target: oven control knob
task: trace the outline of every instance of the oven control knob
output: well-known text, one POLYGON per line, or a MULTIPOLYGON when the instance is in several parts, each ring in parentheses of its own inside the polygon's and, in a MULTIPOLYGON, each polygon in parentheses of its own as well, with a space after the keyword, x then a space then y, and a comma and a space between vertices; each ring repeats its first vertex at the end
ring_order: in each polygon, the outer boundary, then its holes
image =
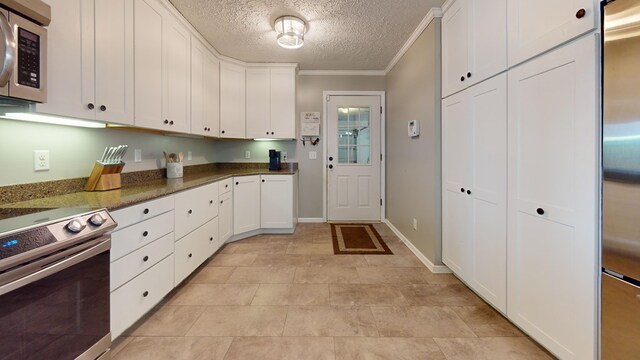
POLYGON ((72 220, 66 226, 68 230, 74 233, 78 233, 83 230, 86 226, 87 225, 80 220, 82 219, 77 218, 72 220))
POLYGON ((101 226, 106 220, 104 217, 99 214, 95 214, 90 217, 89 221, 92 225, 97 226, 101 226))

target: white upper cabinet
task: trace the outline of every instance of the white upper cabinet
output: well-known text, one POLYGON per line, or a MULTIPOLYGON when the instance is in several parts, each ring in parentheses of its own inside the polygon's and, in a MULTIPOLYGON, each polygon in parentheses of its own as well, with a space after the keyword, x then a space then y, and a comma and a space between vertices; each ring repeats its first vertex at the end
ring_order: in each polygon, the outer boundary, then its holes
POLYGON ((553 0, 508 0, 508 60, 509 66, 513 66, 553 48, 578 36, 596 28, 598 21, 599 1, 591 0, 565 0, 561 1, 553 0))
POLYGON ((442 75, 442 96, 446 97, 467 87, 480 82, 507 69, 507 0, 456 0, 445 12, 442 21, 442 75))
POLYGON ((558 357, 564 359, 595 359, 597 339, 596 316, 597 311, 598 257, 598 169, 599 109, 597 35, 589 35, 510 70, 508 76, 508 115, 509 146, 508 177, 508 315, 510 319, 558 357))
POLYGON ((245 68, 242 66, 225 62, 220 62, 220 137, 227 138, 245 138, 245 68))
POLYGON ((125 124, 133 124, 133 3, 125 0, 68 0, 48 0, 52 10, 52 22, 48 29, 48 103, 36 105, 36 112, 125 124))
POLYGON ((248 68, 246 71, 246 138, 266 138, 270 137, 270 116, 271 102, 270 69, 266 68, 248 68))
POLYGON ((295 138, 295 69, 291 68, 246 68, 246 138, 265 138, 288 139, 295 138))
POLYGON ((191 41, 191 133, 206 136, 215 137, 219 136, 219 62, 213 54, 199 40, 192 36, 191 41))
POLYGON ((190 32, 172 16, 164 22, 163 45, 164 54, 163 71, 165 81, 163 83, 163 124, 169 123, 168 130, 178 132, 189 133, 190 127, 190 32))

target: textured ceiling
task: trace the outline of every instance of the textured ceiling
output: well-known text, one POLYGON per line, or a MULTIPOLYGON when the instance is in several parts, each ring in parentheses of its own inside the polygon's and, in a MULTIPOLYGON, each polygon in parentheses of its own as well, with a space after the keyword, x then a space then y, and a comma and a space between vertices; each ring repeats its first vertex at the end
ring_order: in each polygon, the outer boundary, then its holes
POLYGON ((301 70, 384 70, 432 7, 439 7, 445 0, 169 0, 185 17, 221 54, 247 62, 298 62, 301 70), (291 50, 280 48, 276 43, 276 36, 273 26, 275 19, 283 15, 295 15, 305 20, 308 28, 305 38, 305 44, 301 49, 291 50))

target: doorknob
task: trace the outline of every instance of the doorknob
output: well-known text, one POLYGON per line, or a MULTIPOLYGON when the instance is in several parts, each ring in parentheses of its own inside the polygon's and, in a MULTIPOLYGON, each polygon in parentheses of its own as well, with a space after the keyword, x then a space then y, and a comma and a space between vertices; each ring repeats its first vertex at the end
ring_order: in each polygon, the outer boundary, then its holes
POLYGON ((330 164, 328 167, 330 168, 328 169, 333 169, 333 165, 330 164))

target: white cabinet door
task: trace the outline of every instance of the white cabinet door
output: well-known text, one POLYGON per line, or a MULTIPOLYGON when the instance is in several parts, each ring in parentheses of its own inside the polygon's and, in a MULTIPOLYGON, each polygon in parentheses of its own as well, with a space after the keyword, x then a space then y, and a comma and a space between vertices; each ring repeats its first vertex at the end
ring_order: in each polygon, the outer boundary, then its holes
POLYGON ((230 191, 220 195, 219 200, 219 240, 221 245, 233 235, 233 193, 234 192, 230 191))
POLYGON ((218 184, 214 183, 175 194, 175 228, 176 240, 193 231, 211 219, 218 215, 218 184))
POLYGON ((469 108, 466 97, 468 93, 458 93, 444 100, 442 104, 442 135, 443 205, 443 240, 442 257, 443 261, 450 269, 466 280, 472 270, 473 234, 471 224, 472 210, 470 197, 467 193, 472 185, 472 162, 471 153, 472 135, 469 108))
POLYGON ((245 138, 245 69, 241 66, 224 62, 221 62, 220 67, 220 136, 224 138, 245 138))
POLYGON ((597 330, 596 326, 598 269, 598 172, 599 114, 597 36, 590 35, 517 67, 509 71, 508 99, 509 159, 508 166, 509 212, 508 235, 508 315, 511 320, 558 357, 564 359, 596 359, 597 330))
POLYGON ((468 24, 469 18, 467 0, 457 0, 450 6, 444 14, 442 20, 442 98, 446 97, 465 88, 466 73, 468 72, 469 45, 468 40, 468 24))
POLYGON ((507 69, 507 0, 468 0, 468 12, 469 16, 468 37, 469 53, 466 85, 469 86, 480 82, 507 69))
POLYGON ((245 176, 234 178, 233 205, 234 234, 239 234, 258 229, 260 228, 260 207, 258 202, 260 201, 260 176, 245 176))
POLYGON ((270 132, 269 137, 283 139, 296 139, 296 78, 295 69, 279 69, 275 68, 270 70, 270 96, 271 100, 270 111, 270 132))
POLYGON ((261 175, 260 201, 261 213, 261 228, 293 228, 293 175, 261 175))
POLYGON ((163 64, 164 68, 163 71, 165 79, 163 83, 163 123, 169 121, 168 131, 189 133, 190 127, 190 32, 175 19, 168 15, 164 25, 163 41, 164 59, 163 64))
POLYGON ((470 112, 473 150, 468 156, 472 158, 473 184, 470 189, 473 206, 470 226, 473 230, 472 261, 472 270, 467 281, 474 290, 502 312, 506 314, 506 295, 507 207, 507 75, 504 73, 467 89, 470 112))
POLYGON ((271 96, 270 91, 271 87, 270 82, 270 70, 267 68, 248 68, 246 71, 246 138, 270 138, 270 126, 271 96))
POLYGON ((96 119, 101 121, 132 125, 134 120, 134 3, 129 0, 95 0, 95 103, 96 119))
POLYGON ((135 126, 160 129, 164 127, 163 120, 163 36, 164 8, 155 0, 135 0, 134 11, 135 73, 135 80, 134 84, 135 92, 135 126))
POLYGON ((555 47, 595 28, 599 20, 599 1, 591 0, 567 0, 563 1, 549 0, 508 0, 508 59, 509 66, 513 66, 555 47))
POLYGON ((47 85, 47 103, 41 104, 36 104, 36 112, 89 119, 95 118, 95 104, 94 39, 94 1, 80 0, 46 0, 51 6, 52 23, 48 26, 47 63, 48 72, 47 85))
POLYGON ((217 137, 219 134, 219 62, 215 57, 199 40, 192 36, 191 39, 191 133, 206 136, 217 137))
POLYGON ((210 250, 214 241, 216 241, 218 229, 217 219, 213 219, 206 223, 175 243, 175 284, 176 286, 188 276, 212 254, 210 250))

